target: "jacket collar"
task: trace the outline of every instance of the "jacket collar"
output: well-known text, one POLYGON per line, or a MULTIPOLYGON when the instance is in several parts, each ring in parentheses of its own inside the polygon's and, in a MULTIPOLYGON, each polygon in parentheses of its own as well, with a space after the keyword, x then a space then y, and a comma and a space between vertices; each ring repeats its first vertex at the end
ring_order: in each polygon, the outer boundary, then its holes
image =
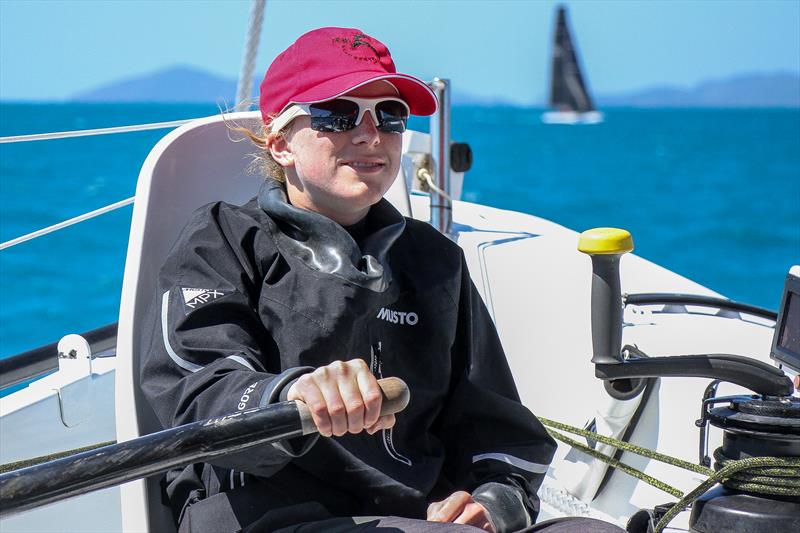
POLYGON ((258 195, 258 204, 276 224, 270 226, 270 231, 278 244, 313 270, 337 276, 362 287, 378 292, 384 292, 390 285, 392 277, 386 257, 391 247, 405 229, 405 218, 384 198, 371 207, 366 219, 367 229, 360 248, 349 233, 338 223, 318 213, 293 207, 288 201, 283 184, 271 178, 267 178, 258 195))

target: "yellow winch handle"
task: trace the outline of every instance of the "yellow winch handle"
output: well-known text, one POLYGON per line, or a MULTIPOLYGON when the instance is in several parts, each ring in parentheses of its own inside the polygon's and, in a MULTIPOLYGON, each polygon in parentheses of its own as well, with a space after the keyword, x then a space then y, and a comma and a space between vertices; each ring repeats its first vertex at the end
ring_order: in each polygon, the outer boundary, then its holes
POLYGON ((633 241, 630 233, 624 229, 612 228, 594 228, 581 233, 578 244, 578 250, 591 255, 598 254, 606 255, 609 254, 623 254, 634 250, 633 241))
POLYGON ((591 318, 593 353, 592 362, 596 364, 615 364, 622 363, 621 347, 623 311, 622 307, 619 265, 622 256, 633 249, 633 241, 630 233, 626 230, 614 228, 595 228, 583 232, 579 237, 578 250, 590 256, 592 261, 591 318))

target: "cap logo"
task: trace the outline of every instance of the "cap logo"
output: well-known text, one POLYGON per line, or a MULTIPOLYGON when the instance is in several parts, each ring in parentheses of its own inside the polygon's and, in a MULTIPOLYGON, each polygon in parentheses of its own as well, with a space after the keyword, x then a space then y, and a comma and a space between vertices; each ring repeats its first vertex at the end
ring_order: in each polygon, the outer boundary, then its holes
POLYGON ((343 52, 356 60, 376 63, 380 61, 380 55, 377 49, 367 40, 371 37, 361 33, 356 33, 352 38, 344 37, 336 37, 331 40, 333 44, 340 47, 343 52))

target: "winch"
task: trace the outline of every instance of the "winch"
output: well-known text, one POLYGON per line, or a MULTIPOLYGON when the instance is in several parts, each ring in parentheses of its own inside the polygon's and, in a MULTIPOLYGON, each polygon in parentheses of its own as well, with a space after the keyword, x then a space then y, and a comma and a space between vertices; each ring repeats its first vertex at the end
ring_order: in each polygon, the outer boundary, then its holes
MULTIPOLYGON (((786 495, 788 486, 800 484, 800 478, 782 469, 767 466, 739 472, 702 496, 693 505, 690 520, 690 531, 701 533, 745 531, 756 533, 770 533, 800 530, 800 497, 786 495)), ((705 448, 704 435, 707 422, 723 430, 723 445, 714 452, 714 469, 719 470, 732 461, 754 457, 800 457, 800 398, 794 397, 777 398, 753 396, 713 397, 703 400, 703 417, 697 422, 701 429, 701 449, 705 448), (724 403, 728 405, 711 406, 724 403)), ((716 381, 708 388, 715 387, 716 381)), ((700 457, 703 462, 708 457, 700 457)))

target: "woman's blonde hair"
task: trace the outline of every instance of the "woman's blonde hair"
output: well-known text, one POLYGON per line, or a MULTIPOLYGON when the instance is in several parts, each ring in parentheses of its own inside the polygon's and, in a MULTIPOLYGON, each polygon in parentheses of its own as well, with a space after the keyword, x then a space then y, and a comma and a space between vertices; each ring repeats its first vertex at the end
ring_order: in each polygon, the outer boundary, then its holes
POLYGON ((235 132, 242 136, 234 137, 229 135, 230 140, 234 142, 240 142, 247 139, 258 148, 258 152, 248 154, 253 158, 246 169, 250 173, 270 177, 284 184, 286 180, 284 168, 274 160, 268 148, 268 141, 284 136, 290 128, 291 124, 277 132, 271 132, 269 124, 277 115, 270 115, 268 124, 262 124, 256 132, 226 117, 225 111, 220 110, 223 119, 230 132, 235 132))

